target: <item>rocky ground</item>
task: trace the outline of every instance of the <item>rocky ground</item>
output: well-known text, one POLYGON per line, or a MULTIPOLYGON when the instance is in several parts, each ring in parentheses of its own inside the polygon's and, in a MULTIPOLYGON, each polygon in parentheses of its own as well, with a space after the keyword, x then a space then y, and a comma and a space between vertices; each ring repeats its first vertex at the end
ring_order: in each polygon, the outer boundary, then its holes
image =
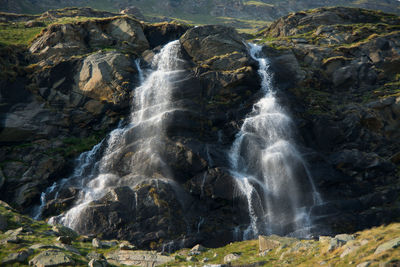
POLYGON ((115 240, 101 240, 92 236, 80 236, 71 229, 61 226, 50 226, 41 221, 35 221, 28 217, 19 214, 5 203, 0 202, 0 265, 5 266, 127 266, 191 266, 195 265, 212 266, 356 266, 360 267, 371 266, 388 267, 397 266, 400 262, 400 224, 393 224, 351 234, 341 234, 334 237, 320 236, 318 240, 301 240, 293 238, 274 236, 260 236, 258 240, 254 240, 231 243, 226 246, 214 249, 207 248, 199 244, 190 249, 184 249, 171 254, 166 252, 146 251, 139 250, 133 245, 127 241, 115 240))
MULTIPOLYGON (((174 103, 186 111, 170 116, 171 126, 166 130, 165 157, 187 197, 186 207, 180 204, 170 186, 150 177, 148 181, 132 188, 122 187, 114 189, 90 207, 86 225, 80 230, 103 239, 129 239, 136 247, 160 250, 194 246, 197 242, 207 246, 220 246, 234 240, 233 229, 238 225, 242 231, 248 226, 247 204, 235 194, 233 179, 227 170, 226 154, 244 118, 259 97, 259 81, 256 62, 249 56, 244 39, 232 29, 220 26, 193 27, 174 23, 147 24, 128 16, 111 17, 107 14, 85 11, 85 17, 71 17, 68 10, 67 19, 57 12, 50 14, 53 18, 33 27, 8 17, 4 32, 11 27, 13 33, 21 31, 28 35, 19 38, 21 45, 17 46, 2 42, 0 64, 1 119, 0 138, 0 197, 20 212, 28 214, 39 204, 41 193, 55 182, 72 174, 75 159, 81 152, 89 150, 129 115, 131 98, 140 78, 135 60, 140 59, 142 68, 148 68, 153 56, 169 41, 179 39, 186 64, 187 78, 178 85, 179 90, 173 96, 174 103), (136 194, 142 197, 139 207, 127 205, 124 199, 133 199, 136 194), (130 215, 138 211, 134 224, 130 215)), ((299 145, 325 203, 312 209, 316 234, 353 233, 370 227, 399 221, 399 174, 400 152, 399 137, 400 21, 398 16, 378 12, 345 8, 324 8, 289 15, 277 21, 251 39, 264 45, 263 53, 270 59, 280 100, 292 115, 298 127, 299 145)), ((72 206, 78 192, 71 186, 60 193, 58 199, 50 199, 45 209, 45 217, 59 214, 72 206)), ((368 248, 368 253, 355 262, 374 260, 376 256, 368 256, 381 244, 395 237, 382 235, 384 239, 366 243, 359 239, 353 245, 368 248)), ((46 226, 19 215, 14 215, 23 221, 7 229, 16 229, 21 226, 41 229, 46 226)), ((128 148, 123 151, 116 174, 126 175, 124 167, 134 155, 128 148)), ((63 252, 66 258, 86 265, 85 253, 63 252)), ((344 252, 345 246, 325 255, 321 261, 332 262, 344 252)), ((91 243, 77 242, 75 247, 84 251, 91 243)), ((398 226, 377 229, 381 233, 389 233, 398 226)), ((33 245, 34 235, 26 234, 29 246, 33 245)), ((54 233, 49 232, 46 240, 54 242, 54 233)), ((222 263, 222 253, 213 262, 222 263)), ((344 243, 326 238, 324 242, 344 243)), ((34 256, 29 250, 25 259, 34 256)), ((317 247, 322 243, 309 241, 317 247)), ((7 236, 19 236, 10 231, 7 236)))

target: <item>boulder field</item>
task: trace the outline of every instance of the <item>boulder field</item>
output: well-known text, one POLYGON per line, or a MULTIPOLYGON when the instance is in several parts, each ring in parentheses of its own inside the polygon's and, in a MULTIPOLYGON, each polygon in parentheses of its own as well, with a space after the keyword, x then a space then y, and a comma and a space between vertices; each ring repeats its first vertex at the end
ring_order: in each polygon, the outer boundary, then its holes
MULTIPOLYGON (((204 26, 194 27, 172 23, 145 24, 127 15, 47 26, 26 48, 1 46, 0 68, 5 71, 0 74, 1 109, 0 118, 0 198, 27 215, 40 203, 41 193, 54 183, 72 174, 79 153, 89 150, 129 117, 134 90, 140 83, 141 70, 150 69, 152 58, 168 42, 179 39, 181 47, 180 56, 185 62, 185 79, 177 83, 170 101, 185 111, 170 113, 163 141, 163 155, 181 191, 154 176, 134 187, 115 187, 102 198, 92 203, 84 213, 85 223, 79 224, 77 231, 82 234, 95 235, 99 238, 128 240, 137 247, 162 250, 193 246, 198 243, 212 247, 235 241, 234 228, 244 231, 249 222, 246 200, 237 195, 233 179, 228 170, 227 153, 246 115, 261 96, 257 62, 250 57, 246 41, 234 29, 222 26, 204 26)), ((324 8, 310 11, 294 13, 280 19, 254 36, 254 41, 263 45, 262 53, 270 60, 278 98, 296 123, 299 149, 306 159, 324 203, 311 209, 316 235, 351 232, 399 220, 399 178, 400 150, 399 135, 400 97, 398 92, 400 75, 400 18, 394 15, 352 8, 324 8)), ((44 219, 60 214, 71 207, 79 193, 76 188, 68 187, 49 199, 43 211, 44 219)), ((114 171, 120 176, 126 176, 127 165, 135 154, 126 147, 114 171)), ((47 257, 41 254, 35 260, 47 257)), ((65 260, 74 260, 66 255, 65 260)))

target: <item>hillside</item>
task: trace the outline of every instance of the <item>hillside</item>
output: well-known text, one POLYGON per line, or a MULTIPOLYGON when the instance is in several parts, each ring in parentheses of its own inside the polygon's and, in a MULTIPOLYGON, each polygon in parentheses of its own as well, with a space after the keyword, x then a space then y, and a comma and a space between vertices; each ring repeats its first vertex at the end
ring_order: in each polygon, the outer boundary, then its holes
POLYGON ((270 22, 289 13, 304 10, 322 7, 337 6, 343 6, 364 8, 374 10, 379 10, 391 13, 400 14, 400 3, 396 0, 365 0, 361 1, 349 0, 327 0, 321 1, 299 0, 272 0, 259 0, 255 1, 245 0, 204 0, 200 1, 184 0, 170 0, 166 1, 152 0, 143 1, 133 0, 103 0, 99 1, 65 0, 58 1, 52 0, 34 1, 36 0, 0 0, 0 11, 9 12, 35 14, 41 13, 50 9, 55 9, 67 7, 89 7, 114 12, 118 12, 123 9, 130 6, 135 6, 139 8, 149 21, 162 21, 167 18, 181 20, 188 23, 197 24, 221 24, 228 25, 243 29, 254 29, 265 25, 266 22, 270 22))
POLYGON ((231 261, 234 266, 249 263, 259 266, 305 266, 322 265, 397 266, 399 261, 400 181, 400 16, 379 11, 342 7, 330 7, 297 12, 281 17, 255 34, 240 35, 235 29, 220 25, 195 26, 174 22, 152 23, 141 21, 132 16, 90 9, 67 8, 34 15, 0 14, 0 240, 0 257, 2 264, 29 264, 40 266, 42 261, 57 260, 59 265, 105 264, 144 264, 143 259, 160 263, 168 261, 177 266, 199 263, 223 264, 231 261), (270 236, 261 242, 267 247, 259 251, 256 239, 260 235, 270 236), (212 249, 198 248, 188 252, 197 243, 212 249), (43 222, 64 225, 74 229, 47 225, 43 222))

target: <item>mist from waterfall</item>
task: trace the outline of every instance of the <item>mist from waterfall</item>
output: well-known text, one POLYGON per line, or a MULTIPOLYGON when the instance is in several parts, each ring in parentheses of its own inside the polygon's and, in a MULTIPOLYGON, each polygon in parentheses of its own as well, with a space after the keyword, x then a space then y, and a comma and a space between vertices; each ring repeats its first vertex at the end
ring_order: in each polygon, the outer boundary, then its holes
MULTIPOLYGON (((78 159, 73 175, 55 184, 42 194, 42 203, 33 217, 40 218, 43 208, 46 203, 47 194, 55 194, 55 200, 59 191, 66 186, 78 188, 79 195, 72 208, 60 215, 49 219, 49 224, 60 223, 75 230, 81 219, 80 214, 90 203, 103 197, 112 187, 125 186, 133 187, 148 178, 172 178, 169 168, 164 161, 160 153, 166 126, 164 117, 176 109, 170 105, 171 93, 174 87, 174 83, 178 80, 184 70, 180 68, 179 52, 181 48, 179 41, 173 41, 164 46, 158 54, 154 56, 152 63, 153 70, 147 77, 143 77, 143 73, 138 62, 135 62, 141 81, 141 85, 135 89, 131 115, 128 124, 119 127, 110 133, 108 137, 90 151, 83 153, 78 159), (126 158, 130 159, 128 164, 121 164, 126 158)), ((173 181, 169 184, 173 186, 173 181)))
POLYGON ((309 236, 312 223, 309 213, 311 207, 321 202, 306 165, 293 140, 293 122, 278 103, 272 83, 272 76, 268 59, 260 55, 262 47, 254 44, 249 44, 251 57, 260 63, 258 72, 261 79, 261 89, 265 95, 253 106, 252 111, 245 120, 229 152, 231 173, 235 178, 239 195, 243 196, 247 202, 250 221, 248 228, 243 231, 243 239, 253 238, 260 234, 267 234, 290 235, 301 237, 309 236))

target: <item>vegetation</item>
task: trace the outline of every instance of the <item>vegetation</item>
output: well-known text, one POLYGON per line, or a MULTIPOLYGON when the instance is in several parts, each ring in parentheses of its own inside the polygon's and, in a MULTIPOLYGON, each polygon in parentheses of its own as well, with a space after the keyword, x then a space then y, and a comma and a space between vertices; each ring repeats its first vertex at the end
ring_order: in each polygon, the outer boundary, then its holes
POLYGON ((259 254, 258 240, 254 240, 232 243, 224 247, 213 249, 209 249, 199 255, 194 256, 187 261, 189 250, 185 249, 179 251, 174 254, 176 261, 164 266, 189 266, 198 263, 196 262, 211 264, 223 264, 225 256, 231 253, 237 253, 241 257, 230 264, 234 265, 258 263, 257 266, 318 266, 322 265, 331 266, 355 266, 358 264, 369 261, 372 266, 379 266, 380 263, 400 261, 400 250, 396 249, 392 249, 379 253, 375 254, 376 248, 400 235, 400 224, 397 223, 359 232, 355 234, 355 240, 350 241, 346 244, 328 252, 329 243, 321 241, 311 240, 302 240, 272 236, 268 239, 276 240, 282 244, 264 254, 259 254), (345 251, 349 251, 354 247, 358 247, 346 255, 345 251))

